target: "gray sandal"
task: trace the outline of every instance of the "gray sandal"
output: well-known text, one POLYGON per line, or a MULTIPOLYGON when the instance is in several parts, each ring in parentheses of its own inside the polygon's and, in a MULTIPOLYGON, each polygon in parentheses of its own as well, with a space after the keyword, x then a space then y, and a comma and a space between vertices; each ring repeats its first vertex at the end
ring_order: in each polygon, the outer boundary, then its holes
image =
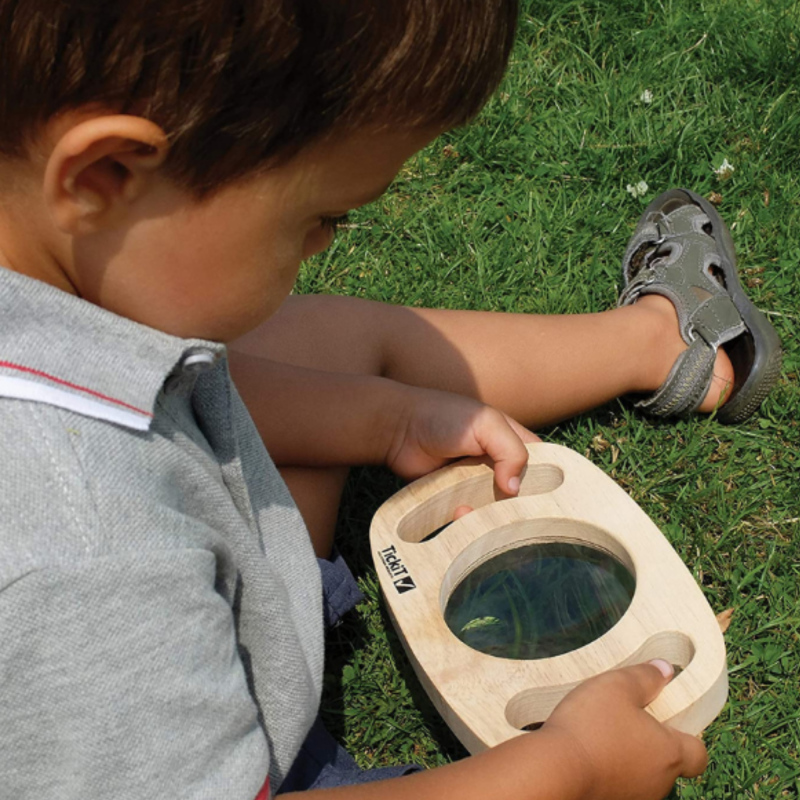
POLYGON ((686 189, 671 189, 653 200, 645 210, 623 257, 624 289, 619 300, 619 306, 632 304, 643 295, 654 293, 667 297, 676 308, 681 334, 688 347, 677 360, 666 380, 656 392, 638 401, 636 406, 658 416, 686 415, 696 410, 710 388, 717 348, 723 344, 733 364, 735 377, 729 399, 718 410, 717 419, 726 423, 742 422, 756 411, 778 379, 781 366, 781 345, 773 326, 746 296, 737 276, 735 255, 730 233, 714 207, 704 198, 686 189))

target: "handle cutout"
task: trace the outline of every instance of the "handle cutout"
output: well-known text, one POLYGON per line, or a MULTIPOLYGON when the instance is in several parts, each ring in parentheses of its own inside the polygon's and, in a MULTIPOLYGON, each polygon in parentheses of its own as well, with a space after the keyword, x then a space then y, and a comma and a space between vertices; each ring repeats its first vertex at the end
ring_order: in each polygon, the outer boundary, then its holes
MULTIPOLYGON (((402 541, 413 544, 430 541, 442 532, 453 519, 454 512, 460 506, 469 506, 476 510, 492 503, 510 499, 498 491, 493 479, 493 474, 483 468, 481 473, 439 491, 426 498, 404 515, 397 525, 397 534, 402 541)), ((522 475, 519 497, 546 494, 556 490, 565 482, 562 468, 552 464, 528 464, 522 475)))
MULTIPOLYGON (((511 726, 522 731, 535 730, 545 722, 558 704, 580 681, 560 686, 525 690, 512 697, 507 704, 505 712, 506 719, 511 726)), ((620 667, 644 663, 656 658, 660 658, 668 661, 682 672, 686 670, 695 656, 695 646, 687 635, 679 631, 663 631, 653 635, 631 656, 618 666, 620 667)), ((676 673, 669 685, 680 679, 680 675, 676 668, 676 673)))

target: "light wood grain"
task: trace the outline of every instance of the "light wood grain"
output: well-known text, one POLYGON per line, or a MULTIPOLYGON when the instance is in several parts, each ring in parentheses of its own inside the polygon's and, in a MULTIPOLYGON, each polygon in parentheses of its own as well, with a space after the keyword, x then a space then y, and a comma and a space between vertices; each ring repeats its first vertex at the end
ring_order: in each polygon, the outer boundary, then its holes
POLYGON ((520 734, 524 726, 544 721, 564 695, 583 680, 609 669, 661 657, 684 669, 648 708, 655 717, 689 733, 699 733, 720 711, 728 695, 725 646, 717 621, 690 572, 652 521, 618 485, 581 455, 561 446, 539 443, 528 446, 529 458, 519 498, 497 501, 490 467, 467 461, 443 469, 405 487, 378 510, 371 527, 371 549, 391 617, 419 678, 441 715, 469 751, 474 753, 520 734), (636 589, 629 609, 614 627, 589 645, 553 658, 523 661, 482 654, 461 642, 447 627, 442 612, 453 589, 475 566, 501 552, 530 542, 556 540, 585 544, 611 553, 635 575, 636 589), (453 512, 461 504, 477 509, 424 542, 425 537, 452 520, 453 512))

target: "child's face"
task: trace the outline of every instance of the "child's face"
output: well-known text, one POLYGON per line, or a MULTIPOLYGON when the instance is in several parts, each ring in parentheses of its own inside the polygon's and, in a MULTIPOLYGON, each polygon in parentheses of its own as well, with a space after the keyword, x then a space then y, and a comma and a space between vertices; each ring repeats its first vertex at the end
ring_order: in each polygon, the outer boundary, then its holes
POLYGON ((112 311, 175 335, 229 341, 247 332, 271 315, 290 292, 302 260, 328 247, 334 234, 325 221, 380 197, 405 161, 440 131, 416 131, 362 132, 307 148, 286 164, 228 186, 207 200, 198 203, 166 181, 158 185, 123 228, 76 242, 74 264, 83 296, 112 311))

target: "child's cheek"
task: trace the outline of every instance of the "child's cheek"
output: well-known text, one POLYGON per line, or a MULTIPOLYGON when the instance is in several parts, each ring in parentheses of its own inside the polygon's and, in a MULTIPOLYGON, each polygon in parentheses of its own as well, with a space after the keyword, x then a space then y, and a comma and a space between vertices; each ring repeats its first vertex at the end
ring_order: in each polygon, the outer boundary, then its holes
POLYGON ((332 243, 334 236, 334 232, 329 228, 321 226, 314 229, 306 236, 303 247, 302 259, 304 260, 326 249, 332 243))

